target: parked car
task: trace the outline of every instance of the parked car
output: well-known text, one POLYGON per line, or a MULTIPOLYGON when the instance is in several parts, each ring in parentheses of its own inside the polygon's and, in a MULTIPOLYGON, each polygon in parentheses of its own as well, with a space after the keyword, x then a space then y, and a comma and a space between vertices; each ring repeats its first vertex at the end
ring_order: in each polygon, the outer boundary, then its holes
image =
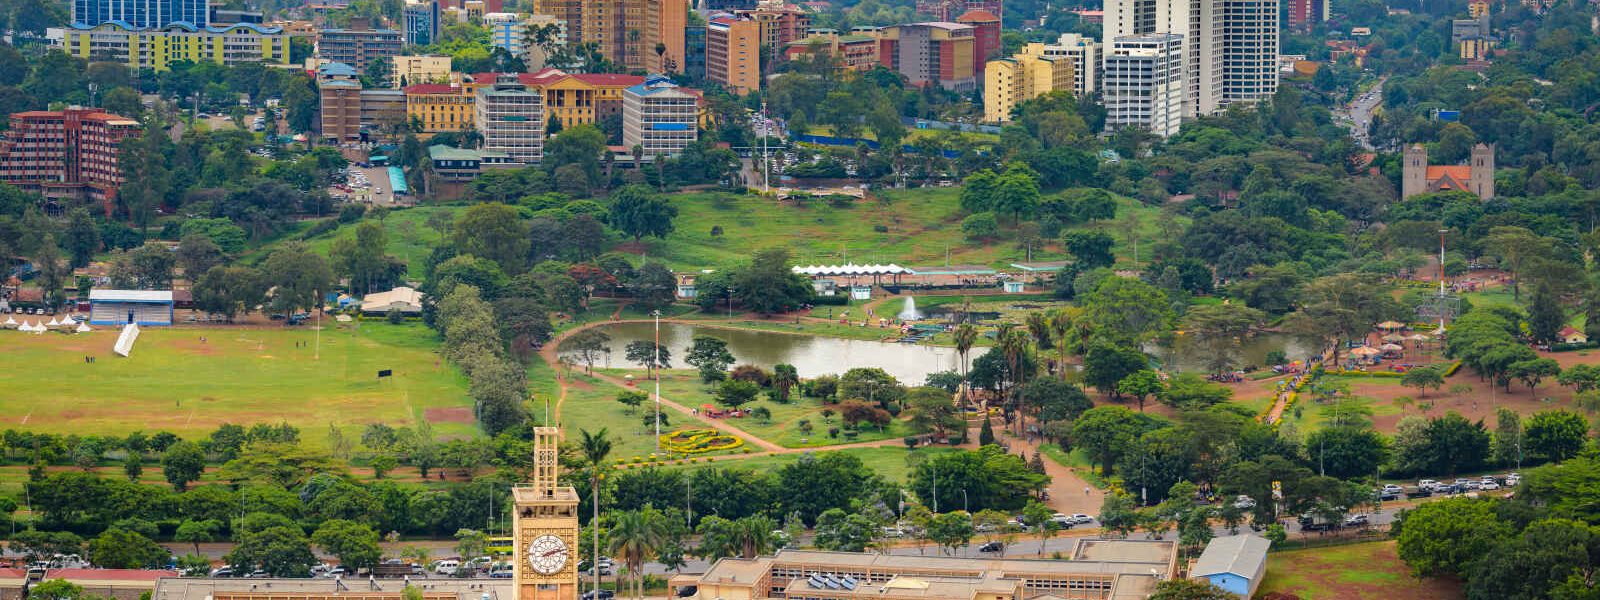
POLYGON ((1501 489, 1500 485, 1494 482, 1485 482, 1480 484, 1479 489, 1481 491, 1493 491, 1501 489))
POLYGON ((212 570, 209 575, 210 577, 217 578, 228 578, 235 577, 234 570, 229 566, 224 566, 212 570))
POLYGON ((1520 474, 1516 473, 1511 473, 1505 477, 1504 487, 1516 487, 1520 482, 1520 474))
POLYGON ((459 561, 451 559, 437 561, 433 565, 432 570, 436 573, 447 576, 453 576, 460 567, 459 561))
POLYGON ((1238 495, 1234 501, 1233 506, 1238 509, 1245 510, 1253 508, 1257 505, 1254 499, 1246 495, 1238 495))
POLYGON ((1004 544, 998 541, 992 541, 984 544, 979 547, 979 552, 989 553, 996 552, 1001 552, 1004 548, 1004 544))
POLYGON ((1437 481, 1429 479, 1423 479, 1418 482, 1418 487, 1432 491, 1441 484, 1437 481))
POLYGON ((1348 527, 1357 526, 1363 526, 1370 523, 1369 515, 1359 513, 1347 516, 1344 522, 1344 526, 1348 527))
POLYGON ((1094 522, 1094 519, 1088 515, 1084 514, 1074 514, 1069 517, 1076 524, 1090 524, 1094 522))
POLYGON ((602 589, 600 590, 593 590, 586 592, 581 596, 582 600, 612 600, 614 597, 614 591, 602 589))

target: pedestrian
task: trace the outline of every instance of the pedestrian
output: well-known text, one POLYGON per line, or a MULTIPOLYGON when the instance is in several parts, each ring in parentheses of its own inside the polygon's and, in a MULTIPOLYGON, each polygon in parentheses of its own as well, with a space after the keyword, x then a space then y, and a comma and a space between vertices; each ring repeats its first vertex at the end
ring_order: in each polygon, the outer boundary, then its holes
POLYGON ((1091 489, 1088 485, 1084 488, 1084 492, 1086 496, 1090 496, 1091 494, 1091 489))

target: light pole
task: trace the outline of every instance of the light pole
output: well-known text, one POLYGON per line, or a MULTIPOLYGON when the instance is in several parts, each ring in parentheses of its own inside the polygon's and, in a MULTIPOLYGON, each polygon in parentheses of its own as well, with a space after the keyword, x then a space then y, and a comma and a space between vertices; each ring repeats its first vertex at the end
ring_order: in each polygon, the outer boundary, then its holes
POLYGON ((964 488, 961 490, 963 498, 963 512, 970 512, 968 501, 967 490, 964 488))
POLYGON ((732 309, 733 297, 736 290, 731 286, 727 288, 728 299, 727 310, 728 319, 731 321, 732 319, 732 309))
POLYGON ((661 349, 660 342, 659 319, 662 312, 658 309, 653 311, 655 333, 654 350, 655 355, 654 360, 656 367, 655 387, 654 410, 655 442, 656 454, 660 454, 660 409, 661 403, 660 388, 661 349))

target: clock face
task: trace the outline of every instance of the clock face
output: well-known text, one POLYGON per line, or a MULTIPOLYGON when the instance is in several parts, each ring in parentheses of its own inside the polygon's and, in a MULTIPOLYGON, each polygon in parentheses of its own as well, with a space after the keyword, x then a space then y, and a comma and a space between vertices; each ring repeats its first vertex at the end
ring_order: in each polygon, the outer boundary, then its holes
POLYGON ((554 535, 545 534, 535 538, 529 545, 527 549, 527 560, 531 569, 539 574, 549 576, 560 572, 569 560, 569 547, 563 539, 554 535))

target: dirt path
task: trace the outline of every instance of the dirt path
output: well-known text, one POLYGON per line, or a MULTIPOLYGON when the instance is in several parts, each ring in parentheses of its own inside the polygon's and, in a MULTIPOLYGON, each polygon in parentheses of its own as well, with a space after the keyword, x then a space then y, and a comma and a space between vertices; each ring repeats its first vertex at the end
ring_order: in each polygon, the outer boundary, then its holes
MULTIPOLYGON (((1058 512, 1069 514, 1085 514, 1093 516, 1098 514, 1104 500, 1105 492, 1091 484, 1077 473, 1075 468, 1063 465, 1048 457, 1044 457, 1042 461, 1047 475, 1051 476, 1051 483, 1045 488, 1049 494, 1049 499, 1043 502, 1058 512)), ((1003 437, 1014 454, 1020 449, 1027 457, 1039 451, 1039 444, 1004 432, 1003 437)), ((976 440, 978 431, 972 431, 969 439, 976 440)))

